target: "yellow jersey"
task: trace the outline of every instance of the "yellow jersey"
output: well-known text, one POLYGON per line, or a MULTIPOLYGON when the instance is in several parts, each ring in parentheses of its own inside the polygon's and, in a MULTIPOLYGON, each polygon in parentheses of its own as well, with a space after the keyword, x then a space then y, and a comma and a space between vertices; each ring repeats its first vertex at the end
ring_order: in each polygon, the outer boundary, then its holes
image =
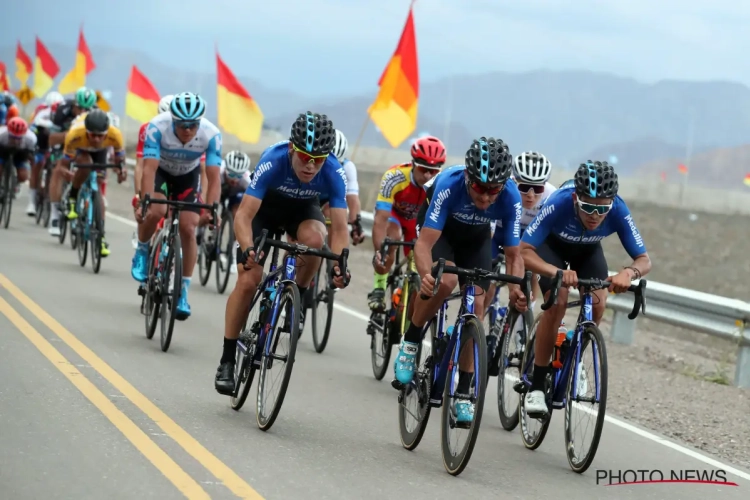
POLYGON ((79 152, 93 152, 105 150, 109 148, 114 149, 116 157, 121 157, 125 155, 123 137, 121 131, 117 128, 110 125, 106 136, 99 147, 94 147, 89 140, 84 124, 81 122, 72 126, 66 135, 64 145, 64 154, 66 159, 73 160, 79 152))

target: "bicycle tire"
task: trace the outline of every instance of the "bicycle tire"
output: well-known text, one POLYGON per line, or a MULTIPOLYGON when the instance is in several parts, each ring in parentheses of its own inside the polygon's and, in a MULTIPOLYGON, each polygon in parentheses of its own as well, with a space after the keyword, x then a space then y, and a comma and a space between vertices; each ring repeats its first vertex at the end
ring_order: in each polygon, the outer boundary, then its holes
MULTIPOLYGON (((83 187, 79 192, 76 204, 76 209, 78 213, 78 217, 76 219, 75 229, 71 231, 76 233, 77 249, 79 259, 79 263, 81 267, 85 266, 87 260, 88 248, 88 240, 91 236, 91 227, 88 228, 88 235, 86 235, 88 223, 88 214, 86 210, 84 210, 85 194, 86 187, 83 187)), ((90 198, 88 203, 91 203, 90 198)))
POLYGON ((213 262, 206 250, 205 233, 204 230, 204 235, 198 248, 197 262, 199 271, 199 281, 201 286, 205 287, 210 277, 213 262))
MULTIPOLYGON (((599 374, 599 381, 594 380, 594 387, 599 386, 599 411, 597 415, 591 447, 583 460, 578 463, 574 463, 575 453, 575 447, 572 442, 570 428, 570 414, 572 407, 572 387, 575 369, 570 370, 566 389, 567 398, 565 410, 565 433, 566 455, 571 469, 580 475, 589 468, 593 461, 596 454, 601 437, 606 413, 607 389, 608 379, 607 356, 604 338, 599 328, 592 324, 587 324, 582 333, 582 342, 587 336, 593 337, 600 359, 596 360, 599 364, 598 370, 594 368, 594 375, 599 374)), ((587 346, 584 341, 582 353, 587 346)))
POLYGON ((159 291, 159 283, 155 273, 157 269, 162 237, 159 232, 154 240, 154 243, 151 247, 149 254, 148 269, 146 287, 144 299, 145 303, 145 317, 146 339, 152 339, 159 321, 161 305, 162 303, 160 294, 156 293, 159 291))
MULTIPOLYGON (((264 353, 261 357, 261 364, 257 390, 256 409, 256 420, 259 428, 264 431, 269 430, 277 418, 284 400, 293 369, 299 332, 301 316, 301 299, 296 283, 289 282, 284 285, 279 302, 281 308, 286 300, 292 300, 290 329, 289 336, 289 353, 288 353, 278 397, 270 413, 267 418, 262 418, 261 397, 270 365, 269 360, 275 362, 279 359, 268 358, 264 353)), ((276 324, 268 330, 272 336, 273 347, 272 351, 274 354, 278 344, 279 336, 276 331, 276 324)), ((289 323, 289 310, 285 319, 289 323)), ((280 320, 282 308, 278 314, 280 320)), ((260 350, 264 346, 258 346, 260 350)))
POLYGON ((181 241, 179 231, 175 229, 174 236, 174 240, 170 246, 161 277, 162 284, 160 288, 162 296, 161 323, 161 330, 160 341, 162 351, 167 352, 170 346, 173 334, 177 305, 179 301, 182 285, 182 256, 181 241), (169 291, 169 284, 171 276, 172 268, 174 268, 174 281, 171 293, 169 291), (168 311, 170 318, 165 318, 168 311))
POLYGON ((33 201, 34 201, 36 208, 35 221, 36 225, 39 225, 45 217, 45 197, 44 192, 40 189, 38 189, 33 201))
POLYGON ((103 242, 104 228, 104 221, 102 215, 102 202, 101 195, 98 191, 92 193, 91 203, 93 203, 93 227, 90 229, 92 237, 90 238, 91 246, 91 256, 92 268, 95 274, 98 274, 100 270, 102 257, 101 252, 103 242))
POLYGON ((418 421, 418 426, 412 431, 408 431, 406 423, 406 416, 409 415, 402 400, 412 394, 402 390, 399 394, 399 429, 402 446, 412 452, 421 442, 429 420, 431 409, 429 402, 429 397, 432 386, 433 369, 435 365, 432 348, 436 337, 437 324, 434 320, 430 327, 430 352, 425 352, 424 342, 420 342, 418 349, 415 374, 411 391, 416 390, 417 401, 423 416, 418 421))
MULTIPOLYGON (((520 404, 520 396, 518 402, 511 412, 505 406, 504 392, 509 391, 518 394, 508 382, 505 376, 505 372, 510 365, 509 361, 510 343, 515 334, 514 329, 515 324, 518 318, 523 318, 523 323, 520 341, 525 343, 528 318, 526 314, 521 314, 514 309, 511 309, 506 320, 510 325, 506 334, 502 335, 498 341, 499 349, 496 357, 500 367, 497 380, 498 412, 502 427, 507 431, 511 431, 515 429, 519 422, 519 414, 518 407, 520 404)), ((517 359, 513 365, 518 365, 520 381, 521 359, 517 359)))
POLYGON ((216 240, 217 248, 220 248, 221 243, 225 230, 228 230, 229 237, 226 249, 226 264, 223 270, 220 258, 217 259, 216 272, 216 284, 218 293, 223 294, 227 287, 231 271, 233 259, 232 253, 234 250, 234 231, 233 227, 234 221, 230 210, 226 209, 223 214, 219 234, 216 240))
POLYGON ((316 353, 322 353, 325 349, 329 339, 332 323, 335 295, 335 290, 330 284, 329 278, 333 265, 330 260, 325 260, 325 264, 321 261, 313 288, 314 295, 312 313, 312 331, 313 343, 316 353), (326 319, 323 331, 319 332, 317 318, 318 314, 318 306, 322 301, 326 306, 326 319), (326 271, 321 278, 321 273, 324 264, 326 271), (321 292, 321 284, 324 288, 321 292))
POLYGON ((3 209, 2 214, 2 223, 4 228, 8 229, 12 210, 12 206, 15 187, 14 177, 15 173, 15 169, 9 166, 11 162, 7 162, 5 166, 3 177, 4 195, 4 199, 2 205, 3 209))
MULTIPOLYGON (((543 442, 549 427, 551 420, 552 411, 541 421, 538 419, 529 419, 541 422, 541 426, 535 438, 528 433, 528 425, 526 420, 525 405, 525 399, 526 391, 520 396, 519 413, 520 433, 524 446, 531 451, 536 450, 543 442)), ((531 329, 528 334, 528 339, 521 366, 521 375, 528 369, 533 370, 533 360, 535 344, 535 332, 542 314, 541 312, 536 317, 531 329)))
POLYGON ((251 331, 254 323, 261 320, 259 311, 264 291, 259 288, 256 292, 255 296, 245 322, 245 326, 239 336, 239 341, 247 342, 246 346, 248 351, 244 352, 238 343, 235 356, 235 392, 236 396, 230 397, 230 405, 233 410, 238 411, 242 408, 249 394, 257 367, 253 361, 253 359, 258 345, 250 345, 251 341, 257 342, 257 335, 254 340, 251 331))
MULTIPOLYGON (((468 317, 465 322, 461 334, 461 345, 456 347, 460 350, 471 338, 478 347, 475 351, 479 356, 478 366, 480 373, 474 375, 475 385, 475 405, 474 418, 470 426, 470 435, 462 452, 454 458, 449 452, 450 440, 449 431, 452 414, 450 398, 451 374, 447 375, 443 397, 441 440, 441 446, 445 471, 454 476, 459 475, 469 463, 479 432, 486 389, 487 353, 486 340, 482 324, 476 317, 468 317)), ((458 366, 454 366, 454 370, 458 371, 458 366)), ((450 356, 454 353, 445 353, 450 356)))

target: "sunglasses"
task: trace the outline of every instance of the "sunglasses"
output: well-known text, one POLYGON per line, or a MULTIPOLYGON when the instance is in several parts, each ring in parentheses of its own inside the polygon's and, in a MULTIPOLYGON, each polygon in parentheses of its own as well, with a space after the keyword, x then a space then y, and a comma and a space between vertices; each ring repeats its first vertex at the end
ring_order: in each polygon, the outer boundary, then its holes
POLYGON ((587 214, 592 215, 594 214, 603 215, 607 214, 612 208, 613 204, 601 205, 584 202, 577 198, 577 204, 581 211, 587 214))
POLYGON ((476 182, 472 182, 470 185, 471 189, 478 194, 487 194, 493 196, 498 194, 504 189, 504 184, 490 186, 482 184, 476 182))
POLYGON ((190 130, 198 128, 200 124, 200 122, 196 121, 185 121, 181 122, 174 122, 175 126, 181 129, 186 130, 190 130))
POLYGON ((322 165, 328 157, 328 154, 322 155, 312 155, 292 144, 293 149, 304 163, 313 163, 316 165, 322 165))
POLYGON ((545 185, 536 185, 520 183, 517 185, 519 192, 523 194, 527 194, 528 192, 533 190, 534 194, 540 194, 544 193, 545 189, 545 185))
POLYGON ((443 164, 428 165, 420 163, 412 159, 412 164, 414 169, 423 174, 430 173, 436 175, 440 170, 443 164))

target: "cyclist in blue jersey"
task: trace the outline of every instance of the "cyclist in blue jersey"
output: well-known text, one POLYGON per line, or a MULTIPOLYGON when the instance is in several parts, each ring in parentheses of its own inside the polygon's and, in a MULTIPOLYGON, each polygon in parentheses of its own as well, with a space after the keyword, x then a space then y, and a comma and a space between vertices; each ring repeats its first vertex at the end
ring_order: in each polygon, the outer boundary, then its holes
MULTIPOLYGON (((263 265, 270 247, 254 249, 254 239, 265 229, 274 234, 281 227, 293 240, 312 248, 321 249, 326 239, 325 219, 320 207, 319 197, 328 198, 331 223, 330 245, 332 252, 339 254, 348 244, 346 181, 344 169, 332 153, 335 142, 335 128, 326 115, 308 112, 299 115, 292 126, 289 141, 281 142, 266 149, 260 158, 236 214, 234 226, 237 245, 238 277, 234 288, 228 299, 226 308, 223 352, 215 379, 215 388, 220 394, 231 395, 234 388, 234 375, 237 340, 246 318, 249 305, 262 278, 263 265), (259 263, 253 262, 257 251, 261 252, 259 263)), ((304 295, 320 265, 320 257, 307 256, 299 260, 297 279, 300 297, 304 295)), ((334 264, 334 285, 342 289, 348 284, 349 276, 341 276, 338 264, 334 264)))
MULTIPOLYGON (((573 187, 562 187, 552 194, 523 235, 521 245, 526 268, 540 276, 540 289, 547 299, 551 285, 551 281, 559 269, 563 271, 563 285, 559 291, 557 305, 542 313, 536 332, 535 360, 551 360, 557 329, 565 313, 569 287, 577 286, 578 278, 611 280, 609 291, 621 293, 627 290, 633 280, 646 275, 651 270, 651 262, 642 238, 624 201, 618 195, 618 178, 613 168, 605 162, 589 162, 580 165, 575 175, 573 187), (613 233, 617 233, 625 249, 634 261, 615 276, 608 277, 608 268, 600 241, 613 233)), ((544 394, 544 382, 550 369, 549 364, 537 365, 535 361, 532 386, 525 398, 525 410, 531 418, 543 418, 548 412, 544 394)), ((594 291, 593 318, 598 326, 605 309, 608 289, 594 291)))
MULTIPOLYGON (((431 275, 432 265, 442 257, 447 265, 491 270, 491 221, 503 220, 503 230, 506 234, 506 254, 516 257, 509 273, 520 277, 524 273, 523 262, 519 255, 521 199, 515 182, 508 182, 514 160, 502 140, 483 137, 474 141, 465 156, 465 165, 452 166, 437 175, 427 188, 427 197, 417 216, 418 238, 414 248, 415 263, 422 280, 420 293, 432 298, 425 300, 416 300, 410 325, 404 335, 394 366, 395 378, 404 385, 410 383, 414 375, 416 356, 423 329, 428 320, 436 314, 444 300, 450 295, 457 284, 464 284, 454 275, 443 275, 437 295, 432 297, 435 280, 431 275)), ((473 356, 461 356, 457 393, 468 394, 474 368, 473 356)), ((472 422, 474 414, 474 404, 468 399, 459 399, 456 403, 457 421, 461 423, 472 422)), ((484 302, 489 281, 483 281, 478 284, 485 292, 477 290, 475 298, 475 311, 481 321, 484 314, 484 302)), ((511 300, 520 310, 526 310, 526 300, 518 285, 509 285, 511 300)))
MULTIPOLYGON (((220 176, 222 137, 218 128, 204 117, 206 105, 201 96, 188 92, 184 92, 174 96, 168 111, 154 117, 146 128, 143 152, 143 168, 141 182, 141 193, 155 199, 164 199, 168 197, 191 203, 198 202, 201 189, 201 156, 205 153, 207 184, 205 191, 207 205, 219 201, 221 192, 221 181, 220 176)), ((185 320, 192 314, 188 301, 188 291, 197 257, 196 227, 210 222, 212 214, 207 211, 200 215, 201 209, 183 209, 180 214, 179 228, 182 246, 182 289, 174 319, 185 320)), ((147 215, 136 212, 138 223, 138 245, 132 261, 131 275, 136 281, 146 282, 148 271, 148 246, 159 222, 166 214, 167 205, 155 204, 149 206, 147 215)))

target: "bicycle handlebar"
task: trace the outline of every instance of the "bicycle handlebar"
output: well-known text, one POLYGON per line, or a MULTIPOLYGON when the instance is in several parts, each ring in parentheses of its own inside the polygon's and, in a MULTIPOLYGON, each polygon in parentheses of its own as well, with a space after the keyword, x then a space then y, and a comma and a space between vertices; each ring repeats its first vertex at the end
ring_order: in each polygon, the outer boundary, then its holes
MULTIPOLYGON (((446 266, 446 262, 444 258, 440 258, 437 264, 431 269, 431 274, 435 279, 435 283, 432 294, 433 298, 437 293, 439 288, 441 278, 444 273, 453 274, 473 280, 486 279, 520 285, 528 303, 530 303, 531 297, 531 286, 532 274, 530 271, 526 271, 523 278, 508 274, 498 273, 477 268, 473 269, 466 269, 454 266, 446 266)), ((420 296, 423 300, 427 300, 431 297, 420 294, 420 296)))
POLYGON ((559 290, 562 284, 563 274, 562 270, 558 270, 552 283, 548 300, 541 305, 541 310, 545 311, 557 303, 557 298, 559 290))
MULTIPOLYGON (((635 319, 642 311, 645 315, 646 309, 645 290, 647 286, 647 280, 641 279, 637 285, 630 285, 627 291, 634 293, 634 307, 628 315, 629 320, 635 319)), ((559 290, 562 284, 562 278, 563 274, 562 270, 558 270, 554 279, 549 299, 541 306, 542 310, 546 310, 556 303, 559 290)), ((587 291, 610 288, 611 282, 607 280, 595 279, 578 279, 578 287, 587 291)))
POLYGON ((149 194, 145 194, 143 199, 141 201, 141 210, 144 214, 150 204, 157 204, 166 205, 178 210, 195 208, 211 210, 214 224, 217 222, 217 214, 219 205, 216 201, 211 205, 194 202, 188 202, 165 199, 152 199, 149 194))
POLYGON ((383 241, 381 245, 380 253, 381 257, 381 265, 385 265, 387 251, 389 247, 396 247, 400 246, 413 248, 415 246, 416 240, 408 241, 393 240, 387 237, 383 241))
POLYGON ((101 169, 114 168, 120 168, 124 165, 118 164, 80 164, 74 163, 75 166, 80 169, 81 168, 101 169))
POLYGON ((268 229, 263 229, 260 236, 255 239, 254 246, 256 250, 254 259, 255 263, 259 262, 262 250, 266 245, 282 249, 294 254, 298 255, 302 254, 321 257, 330 260, 334 260, 338 262, 341 274, 346 280, 349 249, 345 247, 339 255, 326 250, 312 248, 300 243, 290 243, 283 241, 268 238, 268 229))

